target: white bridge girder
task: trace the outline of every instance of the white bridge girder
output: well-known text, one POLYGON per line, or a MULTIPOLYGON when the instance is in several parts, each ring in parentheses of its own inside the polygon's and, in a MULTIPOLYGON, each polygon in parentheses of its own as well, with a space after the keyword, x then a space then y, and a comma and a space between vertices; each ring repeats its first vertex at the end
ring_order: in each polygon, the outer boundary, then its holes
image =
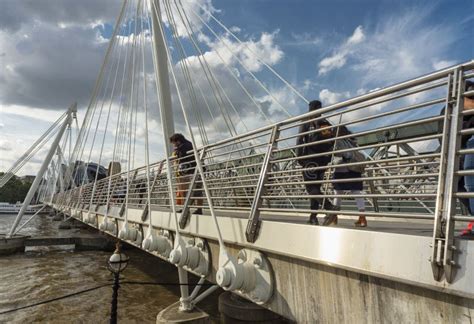
MULTIPOLYGON (((474 273, 467 267, 459 268, 455 282, 448 284, 443 281, 439 282, 433 279, 429 260, 431 237, 427 236, 358 230, 345 228, 310 226, 299 223, 279 221, 262 220, 262 231, 260 237, 254 244, 248 243, 245 236, 246 217, 232 217, 218 216, 225 243, 243 248, 247 248, 273 254, 347 270, 368 275, 392 280, 468 298, 474 298, 474 273)), ((187 226, 180 231, 183 235, 217 241, 217 234, 210 215, 200 215, 196 217, 191 217, 187 226)), ((153 210, 151 214, 153 229, 157 233, 161 230, 174 232, 174 225, 171 213, 163 211, 153 210)), ((466 240, 458 240, 458 264, 465 264, 466 260, 474 254, 474 241, 466 240)), ((148 222, 141 221, 141 210, 129 208, 128 221, 140 226, 146 234, 148 230, 148 222)), ((123 218, 110 214, 119 224, 123 223, 123 218)), ((213 264, 218 258, 218 252, 214 251, 212 256, 213 264)), ((97 213, 95 217, 103 218, 103 214, 97 213)), ((273 270, 278 274, 279 268, 273 270)), ((215 281, 212 276, 208 280, 215 281)))

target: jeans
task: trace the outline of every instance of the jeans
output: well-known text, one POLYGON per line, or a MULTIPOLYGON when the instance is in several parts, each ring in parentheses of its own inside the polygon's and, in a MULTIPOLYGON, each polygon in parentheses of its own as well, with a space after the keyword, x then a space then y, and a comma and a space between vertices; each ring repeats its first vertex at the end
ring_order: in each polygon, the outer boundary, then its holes
MULTIPOLYGON (((474 169, 474 154, 466 154, 464 160, 463 170, 470 170, 474 169)), ((464 185, 467 192, 474 192, 474 175, 468 175, 464 177, 464 185)), ((474 148, 474 136, 471 136, 466 145, 466 148, 469 149, 474 148)), ((469 198, 469 204, 471 213, 471 215, 474 210, 474 198, 469 198)))

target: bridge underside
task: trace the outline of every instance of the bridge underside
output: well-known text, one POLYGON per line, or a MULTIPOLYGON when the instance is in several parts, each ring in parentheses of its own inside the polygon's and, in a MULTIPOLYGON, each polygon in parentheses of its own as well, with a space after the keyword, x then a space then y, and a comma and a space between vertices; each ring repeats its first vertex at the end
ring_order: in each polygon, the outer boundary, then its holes
MULTIPOLYGON (((262 215, 262 231, 256 243, 247 243, 245 236, 247 220, 243 212, 220 212, 218 219, 223 236, 232 254, 236 255, 240 249, 247 248, 262 251, 266 254, 274 270, 275 290, 270 302, 263 306, 288 318, 302 323, 314 321, 329 322, 353 320, 357 322, 392 322, 397 318, 406 322, 437 322, 468 323, 474 316, 474 274, 463 267, 458 268, 457 280, 450 284, 433 280, 430 258, 431 252, 430 222, 404 220, 396 223, 382 220, 371 221, 369 228, 365 230, 351 229, 352 220, 344 220, 341 226, 333 227, 310 226, 304 223, 307 217, 302 215, 262 215)), ((210 215, 192 215, 186 227, 181 232, 183 236, 205 238, 210 246, 212 269, 206 279, 215 283, 219 254, 216 230, 210 215)), ((169 211, 153 209, 151 215, 152 231, 167 230, 175 232, 174 219, 169 211)), ((128 208, 128 222, 144 233, 148 231, 149 221, 140 219, 144 210, 128 208)), ((458 263, 463 264, 474 252, 474 241, 458 240, 458 263)), ((81 220, 90 210, 65 209, 55 204, 54 208, 81 220)), ((113 220, 118 228, 122 228, 124 220, 118 208, 111 208, 107 216, 113 220)), ((100 206, 91 214, 97 218, 95 224, 103 223, 104 207, 100 206)))

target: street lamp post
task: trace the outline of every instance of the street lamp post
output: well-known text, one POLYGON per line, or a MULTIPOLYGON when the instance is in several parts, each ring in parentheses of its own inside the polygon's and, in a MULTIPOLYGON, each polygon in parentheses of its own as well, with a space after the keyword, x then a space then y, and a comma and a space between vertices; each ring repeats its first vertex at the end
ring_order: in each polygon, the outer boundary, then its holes
POLYGON ((111 311, 110 320, 110 324, 117 324, 117 309, 118 299, 119 279, 120 273, 126 268, 128 264, 129 258, 128 256, 121 252, 121 243, 118 241, 116 245, 116 249, 108 261, 108 268, 114 275, 114 281, 112 299, 111 311))

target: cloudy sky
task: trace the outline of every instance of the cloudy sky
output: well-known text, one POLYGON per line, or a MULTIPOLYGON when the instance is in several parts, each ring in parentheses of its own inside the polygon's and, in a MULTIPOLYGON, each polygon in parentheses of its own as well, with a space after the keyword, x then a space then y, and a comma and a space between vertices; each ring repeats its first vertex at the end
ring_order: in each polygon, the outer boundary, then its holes
MULTIPOLYGON (((288 113, 270 103, 267 97, 253 85, 256 99, 262 106, 267 119, 250 110, 245 110, 245 103, 235 99, 239 120, 234 120, 238 128, 251 128, 288 115, 296 115, 306 110, 306 106, 283 87, 252 54, 256 53, 307 98, 320 98, 324 104, 331 104, 344 99, 474 58, 474 0, 423 1, 395 1, 355 0, 337 1, 293 0, 194 0, 183 1, 188 9, 202 13, 203 20, 190 16, 206 58, 223 85, 234 89, 232 75, 226 69, 234 69, 239 76, 244 72, 242 67, 258 76, 270 90, 271 94, 285 104, 288 113), (242 44, 234 40, 228 32, 216 28, 217 36, 205 30, 205 23, 217 26, 201 7, 210 11, 242 40, 242 44), (222 47, 230 47, 237 55, 222 57, 222 47)), ((0 170, 6 170, 65 110, 73 101, 77 101, 79 108, 79 118, 83 117, 93 89, 121 3, 117 0, 0 0, 0 170)), ((198 73, 199 61, 188 38, 186 60, 191 73, 198 73)), ((21 174, 35 173, 44 154, 43 149, 36 158, 22 170, 21 174)), ((205 120, 206 125, 212 125, 214 134, 221 133, 225 120, 221 119, 214 123, 205 120)), ((151 117, 150 127, 160 134, 157 115, 151 117)), ((187 30, 178 24, 176 31, 185 43, 187 30)), ((178 55, 177 46, 171 46, 172 55, 178 55)), ((176 116, 179 130, 183 117, 176 116)), ((168 18, 164 15, 163 20, 169 25, 168 18)), ((244 96, 230 93, 239 99, 244 96)))

